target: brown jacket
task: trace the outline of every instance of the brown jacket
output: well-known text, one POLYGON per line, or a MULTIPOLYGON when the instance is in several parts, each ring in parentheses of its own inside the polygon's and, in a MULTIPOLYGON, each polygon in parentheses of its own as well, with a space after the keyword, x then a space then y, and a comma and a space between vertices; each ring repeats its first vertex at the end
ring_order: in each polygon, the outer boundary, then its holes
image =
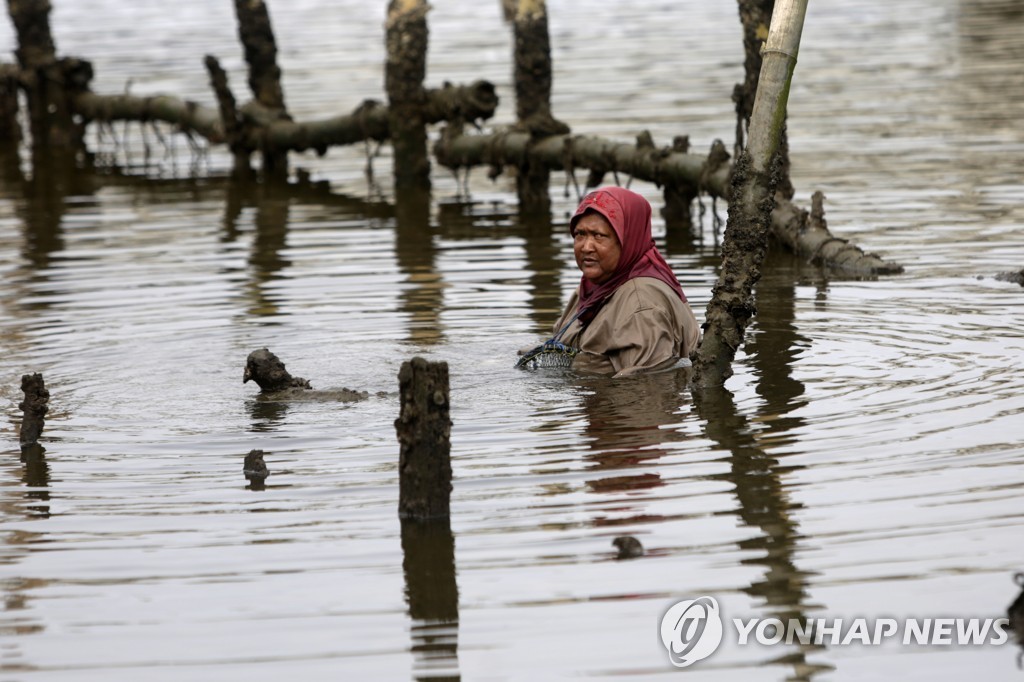
MULTIPOLYGON (((667 366, 682 358, 687 358, 698 342, 700 335, 699 326, 689 305, 681 300, 671 288, 660 280, 649 277, 637 277, 626 282, 614 292, 587 327, 581 330, 579 320, 573 321, 560 340, 564 343, 582 349, 573 363, 573 368, 584 371, 621 376, 667 366)), ((556 334, 575 314, 579 294, 578 290, 572 296, 554 330, 556 334)))

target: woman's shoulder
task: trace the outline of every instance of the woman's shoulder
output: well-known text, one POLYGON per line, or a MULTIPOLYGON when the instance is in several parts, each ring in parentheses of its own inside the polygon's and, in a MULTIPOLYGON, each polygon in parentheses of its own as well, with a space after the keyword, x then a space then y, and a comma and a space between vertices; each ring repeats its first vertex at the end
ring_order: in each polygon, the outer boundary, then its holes
POLYGON ((618 289, 612 299, 611 303, 618 299, 618 304, 639 310, 655 307, 675 307, 676 302, 680 302, 678 295, 668 284, 659 279, 651 277, 636 277, 629 280, 618 289))

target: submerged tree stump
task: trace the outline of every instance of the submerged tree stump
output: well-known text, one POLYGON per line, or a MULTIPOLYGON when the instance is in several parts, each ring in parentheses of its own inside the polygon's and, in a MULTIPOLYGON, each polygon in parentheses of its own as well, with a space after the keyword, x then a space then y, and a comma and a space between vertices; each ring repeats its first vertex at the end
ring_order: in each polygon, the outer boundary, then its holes
POLYGON ((401 412, 395 424, 400 447, 399 475, 400 479, 399 518, 429 519, 448 516, 452 474, 450 459, 449 378, 447 362, 432 363, 416 357, 403 363, 399 373, 401 412))
POLYGON ((49 392, 45 387, 42 375, 38 373, 22 376, 21 387, 24 394, 24 400, 18 406, 23 412, 23 419, 20 431, 20 443, 23 450, 36 445, 42 433, 44 426, 44 418, 48 410, 49 392))

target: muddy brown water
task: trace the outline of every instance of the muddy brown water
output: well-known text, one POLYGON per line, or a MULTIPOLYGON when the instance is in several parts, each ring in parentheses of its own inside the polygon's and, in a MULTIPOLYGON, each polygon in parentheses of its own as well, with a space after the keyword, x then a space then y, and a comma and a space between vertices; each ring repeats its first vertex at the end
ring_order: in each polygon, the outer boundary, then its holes
MULTIPOLYGON (((1024 3, 1001 0, 811 3, 791 98, 789 129, 798 201, 822 189, 832 230, 907 266, 903 275, 859 282, 832 277, 783 254, 771 254, 758 295, 759 312, 726 397, 695 402, 676 375, 620 380, 512 370, 513 350, 534 341, 555 319, 576 278, 563 225, 576 197, 561 174, 552 177, 553 225, 519 222, 512 181, 473 173, 467 198, 447 172, 435 171, 435 206, 417 219, 397 221, 389 197, 387 148, 374 163, 376 185, 367 181, 361 147, 293 158, 333 195, 255 196, 234 193, 217 176, 228 164, 220 151, 195 160, 181 139, 167 152, 151 134, 148 177, 55 177, 28 190, 8 174, 0 200, 0 398, 4 407, 0 472, 0 680, 404 679, 460 676, 464 679, 657 678, 676 675, 658 635, 661 616, 676 601, 713 595, 727 617, 876 618, 997 617, 1015 597, 1014 572, 1023 569, 1024 289, 992 276, 1023 267, 1024 3), (451 523, 402 528, 397 516, 397 371, 415 354, 450 364, 454 486, 451 523), (241 379, 246 355, 265 345, 317 388, 354 387, 373 395, 360 403, 263 403, 241 379), (42 371, 51 395, 42 458, 18 459, 20 375, 42 371), (257 491, 241 475, 243 457, 261 448, 271 475, 257 491), (617 562, 612 540, 621 534, 640 538, 647 555, 617 562)), ((742 68, 739 25, 733 2, 591 3, 550 2, 555 112, 578 132, 628 140, 648 129, 659 144, 686 133, 698 150, 734 136, 730 94, 742 68)), ((201 57, 220 55, 241 98, 245 80, 229 2, 124 3, 54 2, 54 33, 61 51, 94 60, 99 92, 176 92, 211 103, 201 57)), ((297 118, 325 116, 382 96, 383 3, 303 1, 271 5, 288 103, 297 118)), ((706 680, 1018 679, 1014 646, 741 646, 727 637, 720 650, 691 669, 706 680)), ((428 82, 492 79, 503 99, 497 122, 512 117, 510 39, 497 2, 437 0, 432 11, 428 82)), ((660 243, 701 317, 716 273, 717 244, 709 215, 695 235, 668 233, 656 217, 660 243)), ((124 146, 91 134, 93 146, 140 176, 145 153, 137 130, 124 146)), ((633 183, 658 207, 659 190, 633 183)), ((0 44, 12 47, 10 26, 3 24, 0 44)))

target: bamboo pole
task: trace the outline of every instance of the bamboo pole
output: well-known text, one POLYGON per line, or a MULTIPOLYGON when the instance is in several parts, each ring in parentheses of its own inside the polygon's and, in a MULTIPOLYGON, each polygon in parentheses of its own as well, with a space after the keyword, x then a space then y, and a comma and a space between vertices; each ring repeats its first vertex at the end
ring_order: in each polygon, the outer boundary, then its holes
POLYGON ((732 374, 732 362, 743 341, 746 328, 755 313, 754 287, 760 277, 760 266, 764 258, 778 178, 772 164, 776 162, 785 121, 788 96, 796 61, 808 0, 779 0, 774 9, 771 25, 763 53, 763 62, 750 124, 748 145, 738 158, 733 171, 733 185, 720 274, 707 307, 704 338, 694 355, 694 370, 691 381, 695 388, 721 386, 732 374))
MULTIPOLYGON (((752 114, 762 63, 762 49, 767 38, 775 0, 738 0, 738 6, 743 32, 743 40, 745 57, 744 66, 745 82, 736 85, 733 96, 737 114, 735 152, 736 156, 745 147, 744 140, 752 114)), ((790 178, 790 164, 788 150, 788 139, 784 129, 779 140, 781 161, 777 191, 787 199, 792 199, 795 193, 790 178)))

